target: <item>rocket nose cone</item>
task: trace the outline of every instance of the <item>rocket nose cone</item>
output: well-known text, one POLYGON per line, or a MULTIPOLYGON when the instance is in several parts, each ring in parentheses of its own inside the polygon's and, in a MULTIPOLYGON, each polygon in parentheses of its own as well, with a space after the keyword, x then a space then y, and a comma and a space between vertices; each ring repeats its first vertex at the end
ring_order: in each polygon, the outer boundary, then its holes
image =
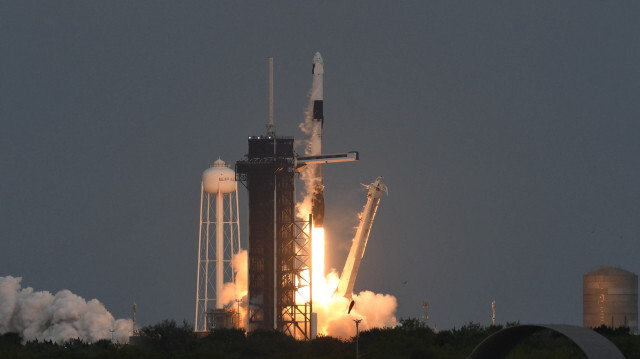
POLYGON ((316 52, 315 56, 314 54, 313 63, 316 64, 323 64, 323 60, 321 54, 318 52, 316 52))

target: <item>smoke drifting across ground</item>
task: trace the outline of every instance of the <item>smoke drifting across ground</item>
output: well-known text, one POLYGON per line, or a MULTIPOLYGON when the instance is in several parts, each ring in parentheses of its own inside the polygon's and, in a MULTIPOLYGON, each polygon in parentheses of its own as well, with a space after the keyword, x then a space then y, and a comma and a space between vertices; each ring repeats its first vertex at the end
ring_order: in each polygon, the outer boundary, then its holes
POLYGON ((90 343, 103 339, 111 339, 113 329, 113 340, 122 343, 127 343, 132 329, 132 321, 128 319, 115 319, 96 298, 88 301, 68 290, 61 290, 54 295, 47 291, 35 291, 30 287, 22 288, 20 283, 23 278, 19 277, 6 276, 0 278, 0 334, 11 332, 18 333, 24 342, 35 340, 49 340, 58 343, 62 343, 72 339, 80 339, 90 343))

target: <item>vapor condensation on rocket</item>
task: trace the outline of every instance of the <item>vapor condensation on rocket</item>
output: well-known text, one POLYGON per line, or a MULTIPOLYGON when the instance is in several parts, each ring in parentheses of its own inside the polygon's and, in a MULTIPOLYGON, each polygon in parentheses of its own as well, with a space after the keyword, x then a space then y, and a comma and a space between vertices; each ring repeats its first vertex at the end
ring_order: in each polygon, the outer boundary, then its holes
MULTIPOLYGON (((312 128, 311 139, 309 145, 310 155, 322 155, 322 131, 324 118, 323 113, 323 60, 321 55, 318 51, 313 58, 313 64, 312 73, 313 77, 311 93, 311 100, 313 108, 312 128)), ((315 164, 309 169, 312 173, 311 177, 313 182, 312 209, 313 218, 315 227, 323 227, 324 211, 324 196, 323 171, 322 164, 315 164)))

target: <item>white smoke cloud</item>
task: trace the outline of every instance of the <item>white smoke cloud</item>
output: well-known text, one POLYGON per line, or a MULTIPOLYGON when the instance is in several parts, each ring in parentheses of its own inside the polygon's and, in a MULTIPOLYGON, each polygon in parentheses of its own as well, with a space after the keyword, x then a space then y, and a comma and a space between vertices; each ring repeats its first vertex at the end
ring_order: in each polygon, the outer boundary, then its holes
POLYGON ((234 310, 237 308, 235 300, 241 299, 240 308, 241 323, 240 327, 246 328, 246 311, 248 299, 248 254, 247 250, 241 250, 236 254, 234 256, 232 264, 236 275, 236 279, 235 283, 231 282, 224 283, 221 299, 223 306, 228 306, 233 305, 234 310))
MULTIPOLYGON (((309 135, 311 134, 313 130, 312 120, 313 105, 313 101, 310 100, 308 107, 307 105, 307 110, 304 112, 305 118, 304 122, 300 123, 299 126, 300 130, 304 133, 309 135)), ((306 154, 310 150, 308 147, 305 152, 306 154)), ((309 145, 309 141, 305 141, 306 144, 309 145)), ((311 93, 310 92, 308 95, 309 99, 311 95, 311 93)))
POLYGON ((62 290, 54 295, 47 291, 34 291, 32 287, 21 288, 21 277, 0 277, 0 334, 11 332, 19 333, 24 342, 35 340, 48 340, 60 343, 76 338, 90 343, 103 339, 111 339, 113 330, 113 340, 122 343, 126 343, 131 332, 133 322, 129 319, 115 319, 96 298, 88 301, 68 290, 62 290))
MULTIPOLYGON (((345 339, 355 336, 356 332, 354 320, 361 319, 360 330, 366 330, 374 328, 392 327, 398 324, 395 315, 397 307, 397 301, 395 297, 391 295, 374 293, 370 291, 363 291, 357 294, 353 294, 352 298, 355 303, 350 313, 349 312, 350 301, 346 298, 337 296, 337 295, 330 298, 322 298, 318 301, 314 301, 313 306, 313 311, 318 313, 318 332, 322 334, 345 339)), ((325 278, 325 288, 329 288, 333 290, 338 287, 339 277, 335 271, 331 271, 325 278)))
MULTIPOLYGON (((312 202, 312 195, 315 188, 315 184, 312 171, 307 170, 303 170, 301 174, 301 179, 305 185, 304 190, 302 193, 302 200, 295 205, 297 210, 296 214, 299 219, 306 220, 311 212, 312 202)), ((310 101, 307 109, 305 112, 305 118, 303 122, 299 124, 300 130, 307 135, 311 135, 313 131, 312 116, 313 101, 310 101)), ((313 148, 317 147, 317 144, 313 144, 311 139, 307 139, 299 141, 305 148, 305 155, 311 155, 313 151, 313 148)))

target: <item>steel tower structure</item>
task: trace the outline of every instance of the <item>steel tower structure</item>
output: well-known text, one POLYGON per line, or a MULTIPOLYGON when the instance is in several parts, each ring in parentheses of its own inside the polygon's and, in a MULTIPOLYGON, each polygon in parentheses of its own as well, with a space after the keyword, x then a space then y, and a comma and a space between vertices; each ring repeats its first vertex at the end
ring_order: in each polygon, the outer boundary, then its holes
POLYGON ((311 269, 311 243, 309 222, 295 220, 295 192, 296 158, 293 148, 294 139, 290 137, 252 136, 248 138, 249 152, 244 159, 236 163, 236 176, 247 188, 249 200, 249 230, 248 249, 249 264, 248 287, 249 293, 248 330, 263 329, 276 329, 296 337, 309 338, 310 333, 311 297, 305 299, 298 294, 306 287, 310 287, 310 276, 307 280, 303 274, 311 269))
MULTIPOLYGON (((294 150, 294 138, 275 136, 273 82, 273 58, 269 58, 269 119, 266 136, 249 136, 248 141, 248 154, 236 164, 236 179, 246 186, 249 199, 248 274, 248 331, 259 329, 276 329, 299 339, 310 339, 314 335, 311 324, 312 312, 312 244, 311 231, 315 213, 309 216, 309 220, 295 221, 295 175, 306 167, 328 163, 358 161, 358 152, 327 155, 321 155, 321 147, 310 156, 297 156, 294 150)), ((317 54, 319 60, 314 63, 314 74, 319 76, 314 86, 322 92, 322 58, 317 54)), ((314 97, 314 119, 322 119, 322 100, 314 97)), ((324 210, 316 205, 319 218, 321 222, 324 210)))

